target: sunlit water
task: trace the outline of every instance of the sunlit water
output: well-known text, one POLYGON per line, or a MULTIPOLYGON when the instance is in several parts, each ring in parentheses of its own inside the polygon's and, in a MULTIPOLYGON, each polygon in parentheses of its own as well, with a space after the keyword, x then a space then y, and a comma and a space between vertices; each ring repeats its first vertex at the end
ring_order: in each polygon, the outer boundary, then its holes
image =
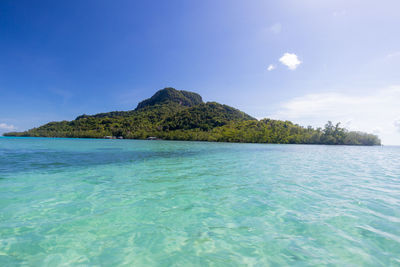
POLYGON ((0 266, 88 266, 239 266, 298 265, 381 266, 400 265, 400 147, 368 147, 244 144, 159 141, 27 138, 0 138, 0 266))

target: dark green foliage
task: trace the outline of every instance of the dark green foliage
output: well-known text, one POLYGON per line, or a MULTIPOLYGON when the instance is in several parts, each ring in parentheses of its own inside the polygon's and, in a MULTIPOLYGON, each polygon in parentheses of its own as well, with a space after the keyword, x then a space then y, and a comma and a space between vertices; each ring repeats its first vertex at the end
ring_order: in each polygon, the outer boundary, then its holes
POLYGON ((231 107, 213 102, 203 103, 198 94, 167 88, 157 92, 153 97, 140 103, 135 111, 117 111, 92 115, 82 115, 71 121, 52 122, 25 132, 15 132, 4 134, 6 136, 58 137, 102 138, 106 136, 120 136, 133 139, 143 139, 152 136, 168 140, 186 140, 228 142, 300 144, 358 145, 380 145, 380 140, 376 135, 358 132, 350 132, 340 127, 339 123, 335 125, 330 122, 326 124, 324 129, 310 127, 305 128, 288 121, 284 121, 265 119, 258 121, 245 113, 231 107))
POLYGON ((107 117, 111 118, 116 117, 120 117, 129 116, 133 114, 133 111, 113 111, 111 112, 104 113, 100 113, 93 115, 88 115, 84 114, 77 117, 76 120, 82 119, 85 118, 93 117, 100 118, 107 117))
POLYGON ((139 103, 136 109, 137 110, 141 109, 148 106, 152 106, 158 104, 165 104, 170 102, 174 102, 179 104, 183 106, 187 106, 189 107, 203 103, 201 96, 195 93, 186 91, 179 91, 173 88, 165 88, 160 90, 154 94, 151 98, 145 100, 139 103))
POLYGON ((166 119, 163 124, 163 130, 176 130, 181 129, 186 130, 198 128, 207 131, 217 127, 225 125, 233 121, 252 120, 256 120, 247 114, 229 106, 220 104, 215 102, 208 102, 208 103, 195 106, 181 111, 166 119))

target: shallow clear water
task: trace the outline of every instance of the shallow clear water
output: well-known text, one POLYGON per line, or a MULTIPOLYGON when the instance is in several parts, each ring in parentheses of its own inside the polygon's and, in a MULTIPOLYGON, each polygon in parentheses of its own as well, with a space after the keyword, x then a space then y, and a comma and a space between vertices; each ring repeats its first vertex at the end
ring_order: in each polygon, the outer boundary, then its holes
POLYGON ((400 265, 400 147, 367 147, 243 144, 158 141, 27 138, 0 138, 0 266, 77 266, 93 265, 110 266, 198 266, 203 265, 226 266, 327 265, 354 265, 381 266, 400 265))

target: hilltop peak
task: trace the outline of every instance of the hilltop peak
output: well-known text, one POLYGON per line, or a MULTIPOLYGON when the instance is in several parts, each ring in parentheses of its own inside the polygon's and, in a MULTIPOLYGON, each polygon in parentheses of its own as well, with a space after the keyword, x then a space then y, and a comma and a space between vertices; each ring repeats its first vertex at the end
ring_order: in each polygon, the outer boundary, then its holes
POLYGON ((189 107, 204 103, 201 96, 199 94, 192 92, 181 90, 177 90, 173 88, 169 87, 160 90, 155 93, 152 97, 142 101, 137 106, 136 110, 141 109, 148 106, 153 106, 157 104, 163 104, 173 102, 177 103, 183 106, 187 106, 189 107))

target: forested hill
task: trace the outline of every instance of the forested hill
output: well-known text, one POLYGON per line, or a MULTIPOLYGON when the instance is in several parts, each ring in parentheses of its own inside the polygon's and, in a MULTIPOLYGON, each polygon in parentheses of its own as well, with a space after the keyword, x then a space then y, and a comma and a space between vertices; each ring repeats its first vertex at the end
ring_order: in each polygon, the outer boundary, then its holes
POLYGON ((177 90, 173 88, 165 88, 160 90, 154 94, 151 98, 144 100, 138 104, 136 110, 138 110, 149 106, 153 106, 159 104, 168 104, 172 102, 177 103, 183 106, 187 106, 189 107, 197 105, 204 103, 201 96, 199 94, 182 90, 177 90))
POLYGON ((136 109, 128 111, 116 111, 91 115, 82 115, 71 121, 51 122, 39 127, 23 132, 14 132, 3 134, 7 136, 57 137, 103 138, 109 136, 132 139, 145 139, 151 137, 169 140, 183 140, 229 142, 302 144, 358 145, 380 145, 380 140, 376 135, 365 133, 348 131, 337 124, 327 123, 324 129, 300 126, 289 121, 284 121, 265 119, 259 121, 245 113, 232 107, 214 102, 204 103, 201 96, 195 93, 186 91, 180 91, 173 88, 165 88, 157 92, 150 98, 139 103, 136 109))

